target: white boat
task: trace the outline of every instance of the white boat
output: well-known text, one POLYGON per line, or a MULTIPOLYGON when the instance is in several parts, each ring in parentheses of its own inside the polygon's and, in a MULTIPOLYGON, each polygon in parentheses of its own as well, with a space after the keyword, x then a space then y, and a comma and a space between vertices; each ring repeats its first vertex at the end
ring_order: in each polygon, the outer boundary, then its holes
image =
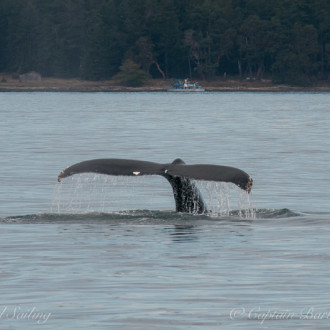
POLYGON ((172 86, 166 91, 173 92, 204 92, 205 90, 204 88, 200 86, 197 82, 189 82, 189 80, 187 79, 176 79, 176 80, 172 86))

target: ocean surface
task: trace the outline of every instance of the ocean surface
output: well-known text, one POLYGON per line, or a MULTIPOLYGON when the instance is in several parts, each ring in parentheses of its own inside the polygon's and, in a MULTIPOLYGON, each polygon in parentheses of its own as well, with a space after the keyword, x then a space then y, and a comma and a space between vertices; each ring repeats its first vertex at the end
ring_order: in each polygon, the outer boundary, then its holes
POLYGON ((0 284, 0 329, 299 329, 330 329, 330 167, 330 93, 207 93, 198 94, 152 93, 0 93, 0 284), (211 212, 207 216, 176 213, 171 187, 163 177, 115 177, 92 174, 75 175, 57 183, 57 176, 65 167, 81 161, 95 158, 125 158, 167 163, 181 157, 187 164, 207 163, 237 167, 247 172, 254 180, 252 192, 249 196, 233 184, 196 181, 211 212))

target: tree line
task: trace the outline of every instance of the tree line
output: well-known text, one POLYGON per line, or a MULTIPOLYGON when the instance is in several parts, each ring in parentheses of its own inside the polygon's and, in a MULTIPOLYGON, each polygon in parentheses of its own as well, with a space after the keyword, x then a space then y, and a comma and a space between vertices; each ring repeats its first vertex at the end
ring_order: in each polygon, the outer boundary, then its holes
POLYGON ((330 1, 324 0, 111 0, 0 0, 0 72, 21 73, 34 70, 47 77, 78 77, 90 80, 110 79, 119 72, 125 62, 133 63, 143 70, 150 78, 170 78, 187 77, 203 79, 213 79, 233 76, 254 79, 271 78, 274 82, 306 85, 321 80, 328 80, 330 73, 330 1))

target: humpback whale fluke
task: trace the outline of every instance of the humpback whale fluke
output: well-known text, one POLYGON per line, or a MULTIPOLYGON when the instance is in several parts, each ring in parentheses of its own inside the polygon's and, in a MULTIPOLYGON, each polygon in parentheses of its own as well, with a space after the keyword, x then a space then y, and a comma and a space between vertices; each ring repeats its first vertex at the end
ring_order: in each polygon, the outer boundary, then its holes
POLYGON ((162 164, 153 162, 124 159, 95 159, 78 163, 66 168, 59 174, 58 181, 69 176, 80 173, 88 173, 88 172, 111 175, 124 176, 160 175, 166 178, 172 186, 176 207, 176 211, 180 212, 195 213, 203 213, 207 212, 206 206, 198 189, 190 179, 226 182, 230 182, 235 184, 249 194, 252 188, 253 180, 248 174, 241 170, 236 168, 226 166, 203 164, 191 165, 187 165, 180 159, 175 159, 172 163, 162 164))

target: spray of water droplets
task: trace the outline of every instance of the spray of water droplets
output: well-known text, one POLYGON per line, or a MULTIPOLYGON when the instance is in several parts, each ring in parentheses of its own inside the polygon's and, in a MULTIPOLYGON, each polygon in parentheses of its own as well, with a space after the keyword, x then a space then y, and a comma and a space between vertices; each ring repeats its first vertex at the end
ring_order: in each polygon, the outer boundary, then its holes
POLYGON ((207 205, 208 210, 211 216, 237 216, 243 218, 255 218, 255 210, 252 205, 250 198, 250 195, 235 185, 230 183, 205 181, 195 181, 207 205))
POLYGON ((119 181, 117 177, 93 174, 84 174, 82 175, 75 175, 64 180, 56 186, 53 196, 52 207, 52 212, 61 213, 72 213, 109 212, 116 210, 117 207, 122 206, 120 202, 120 192, 124 187, 126 190, 126 195, 127 199, 130 199, 134 190, 134 184, 128 181, 128 177, 121 177, 119 181))
MULTIPOLYGON (((54 191, 51 212, 60 214, 63 213, 69 213, 73 214, 95 212, 113 212, 126 210, 151 209, 155 209, 155 204, 160 205, 167 203, 168 209, 174 209, 174 202, 171 189, 163 179, 163 186, 156 180, 161 180, 164 178, 147 177, 138 177, 132 178, 123 176, 119 177, 95 174, 82 174, 67 178, 57 185, 54 191)), ((209 211, 210 216, 220 217, 227 216, 237 216, 243 218, 255 218, 255 211, 251 204, 250 197, 247 193, 232 184, 218 182, 202 181, 195 181, 203 197, 209 211)))

